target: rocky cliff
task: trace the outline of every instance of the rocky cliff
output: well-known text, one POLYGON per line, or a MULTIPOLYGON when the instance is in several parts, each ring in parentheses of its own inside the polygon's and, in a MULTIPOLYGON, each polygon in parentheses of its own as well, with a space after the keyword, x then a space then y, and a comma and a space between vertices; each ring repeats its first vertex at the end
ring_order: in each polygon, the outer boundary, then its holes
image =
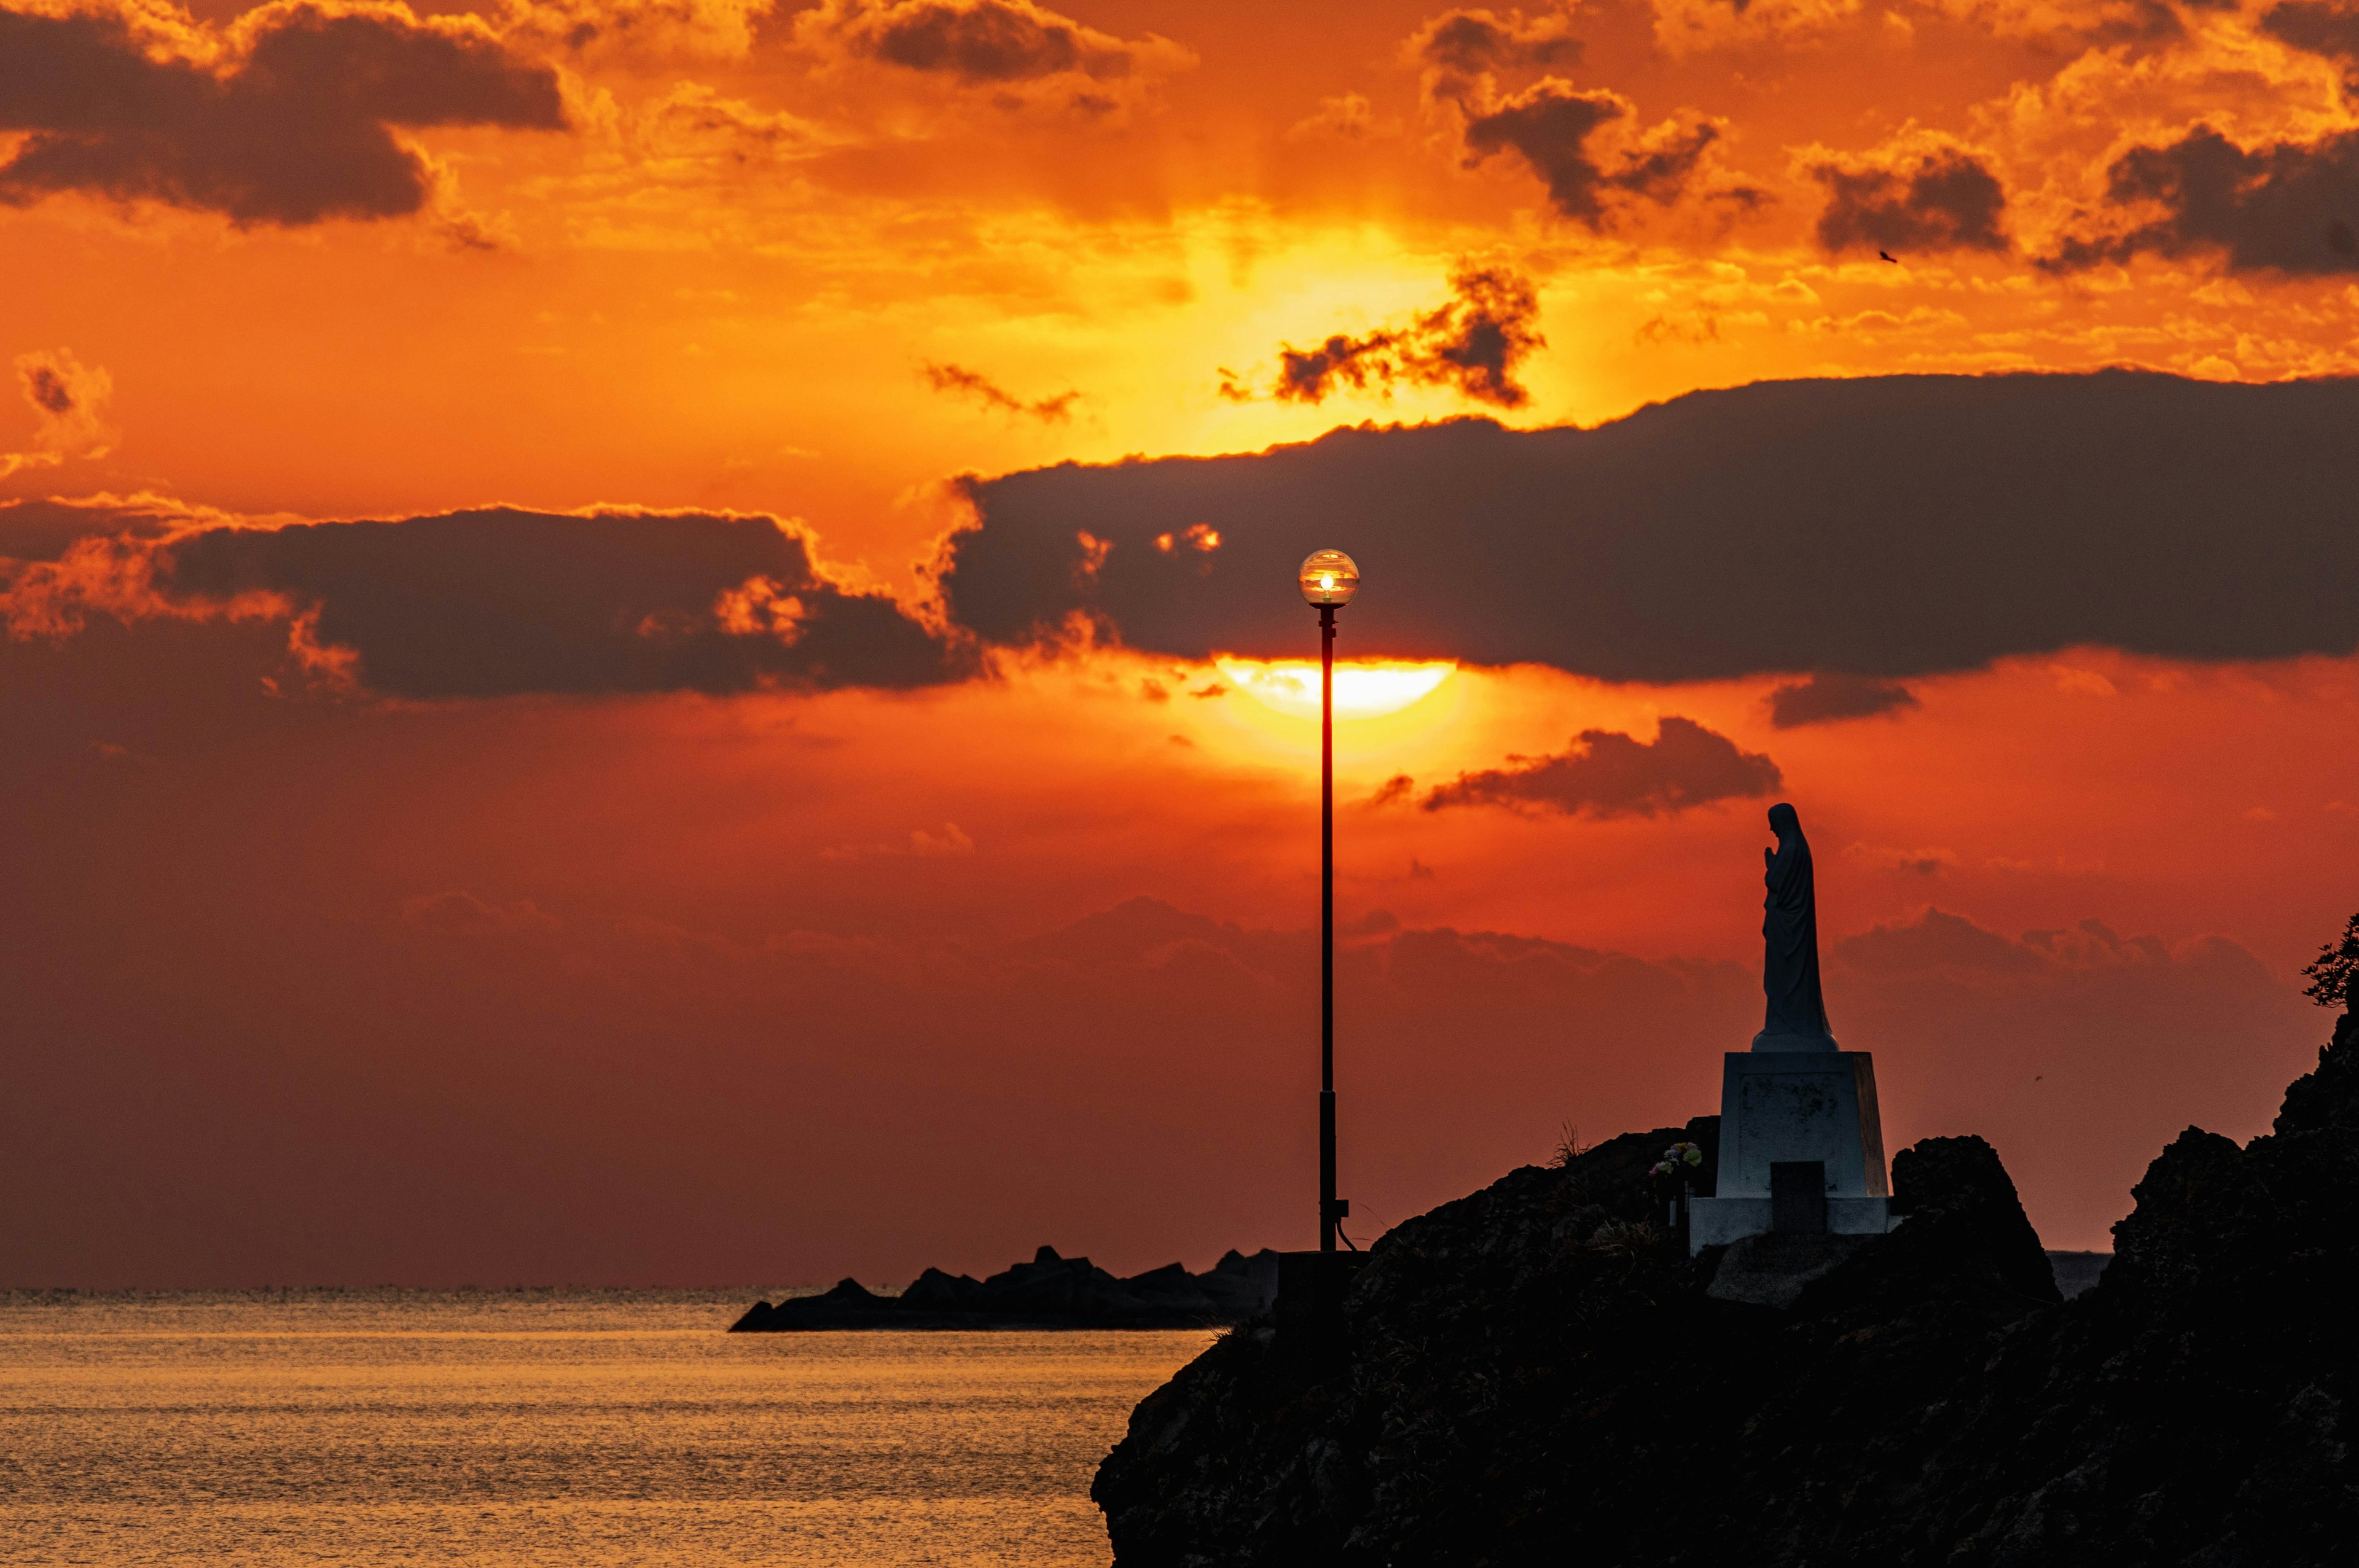
POLYGON ((2348 1418, 2359 1360, 2349 1292, 2359 1263, 2359 1032, 2346 1017, 2314 1072, 2290 1087, 2273 1132, 2245 1145, 2190 1128, 2149 1166, 2098 1285, 2065 1303, 1999 1159, 1977 1138, 1928 1140, 1893 1162, 1905 1224, 1852 1252, 1780 1310, 1708 1295, 1717 1256, 1690 1261, 1660 1227, 1646 1170, 1670 1141, 1712 1138, 1709 1121, 1622 1137, 1552 1169, 1528 1168, 1400 1227, 1380 1241, 1346 1302, 1345 1337, 1332 1358, 1282 1344, 1266 1322, 1232 1331, 1141 1405, 1095 1480, 1120 1568, 1212 1564, 1728 1564, 2299 1568, 2359 1562, 2359 1476, 2348 1418))

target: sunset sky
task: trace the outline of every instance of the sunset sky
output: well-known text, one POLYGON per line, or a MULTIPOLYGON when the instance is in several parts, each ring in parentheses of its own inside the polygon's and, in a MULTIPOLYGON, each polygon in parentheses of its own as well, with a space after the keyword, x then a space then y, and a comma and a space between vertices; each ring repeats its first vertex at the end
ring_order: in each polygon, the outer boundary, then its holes
POLYGON ((1595 0, 1516 11, 1266 0, 484 0, 479 5, 0 1, 0 664, 1 1285, 903 1281, 929 1262, 983 1273, 1048 1242, 1123 1271, 1315 1239, 1317 627, 1290 579, 1310 547, 1351 550, 1366 587, 1343 616, 1337 824, 1343 1183, 1359 1239, 1557 1147, 1716 1110, 1721 1056, 1759 1027, 1760 853, 1768 803, 1794 801, 1815 848, 1830 1014, 1844 1046, 1875 1053, 1888 1146, 1972 1130, 1997 1146, 2050 1247, 2103 1247, 2147 1159, 2186 1124, 2251 1137, 2328 1033, 2298 972, 2359 904, 2359 12, 2329 0, 1595 0))

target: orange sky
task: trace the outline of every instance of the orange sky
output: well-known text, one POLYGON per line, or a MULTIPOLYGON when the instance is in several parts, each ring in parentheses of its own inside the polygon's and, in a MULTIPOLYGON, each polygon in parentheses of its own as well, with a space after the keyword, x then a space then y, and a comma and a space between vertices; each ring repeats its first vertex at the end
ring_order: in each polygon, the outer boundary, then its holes
MULTIPOLYGON (((0 0, 0 345, 25 395, 0 407, 0 868, 9 1072, 0 1170, 39 1200, 0 1251, 0 1284, 904 1279, 928 1261, 981 1271, 1043 1241, 1125 1268, 1310 1239, 1316 730, 1227 665, 1107 615, 1054 646, 969 637, 923 570, 955 529, 1030 526, 1015 495, 959 479, 1141 456, 1252 453, 1343 427, 1484 416, 1519 432, 1601 424, 1690 392, 1790 378, 2135 367, 2220 383, 2344 375, 2359 351, 2359 15, 2310 0, 2184 6, 2159 0, 1614 0, 1495 12, 1419 5, 880 0, 485 0, 480 6, 0 0), (690 569, 623 622, 592 603, 553 654, 495 623, 670 567, 562 561, 522 533, 478 556, 243 530, 489 507, 629 510, 690 569), (475 648, 544 674, 451 684, 475 648), (679 514, 788 519, 696 533, 679 514)), ((2359 817, 2350 639, 2294 636, 2288 658, 2122 653, 2096 620, 1951 661, 1854 660, 1908 688, 1877 714, 1779 725, 1772 697, 1814 666, 1755 659, 1727 678, 1605 680, 1574 660, 1462 667, 1402 711, 1347 720, 1339 738, 1344 1187, 1371 1231, 1582 1137, 1711 1111, 1720 1054, 1756 1028, 1761 807, 1794 799, 1816 845, 1832 1013, 1845 1044, 1877 1053, 1888 1141, 1979 1130, 1997 1143, 2051 1246, 2102 1246, 2147 1158, 2188 1121, 2249 1137, 2326 1032, 2296 972, 2351 912, 2359 817), (1682 801, 1453 804, 1435 790, 1614 736, 1669 745, 1674 719, 1774 782, 1682 801)), ((1425 566, 1364 553, 1359 652, 1385 608, 1416 601, 1425 566)), ((2348 509, 2220 520, 2220 528, 2317 527, 2298 547, 2339 551, 2348 509)), ((1511 578, 1514 536, 1466 536, 1461 550, 1511 578)))

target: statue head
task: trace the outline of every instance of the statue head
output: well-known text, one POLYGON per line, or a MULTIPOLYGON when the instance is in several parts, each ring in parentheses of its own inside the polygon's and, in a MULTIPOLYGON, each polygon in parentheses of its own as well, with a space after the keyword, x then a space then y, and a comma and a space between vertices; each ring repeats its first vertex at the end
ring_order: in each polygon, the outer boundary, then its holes
POLYGON ((1800 831, 1798 814, 1794 806, 1788 803, 1781 802, 1770 806, 1767 815, 1768 827, 1781 842, 1792 837, 1799 837, 1800 831))

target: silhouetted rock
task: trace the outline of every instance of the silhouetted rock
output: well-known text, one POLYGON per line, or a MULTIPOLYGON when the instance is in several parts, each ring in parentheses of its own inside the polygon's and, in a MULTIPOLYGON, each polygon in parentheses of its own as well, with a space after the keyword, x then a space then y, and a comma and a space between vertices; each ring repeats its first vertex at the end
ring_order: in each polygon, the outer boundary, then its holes
POLYGON ((929 1268, 899 1296, 879 1296, 847 1279, 823 1294, 752 1304, 731 1332, 862 1329, 1097 1328, 1184 1328, 1232 1325, 1268 1310, 1275 1297, 1277 1254, 1266 1249, 1249 1258, 1231 1249, 1211 1271, 1196 1275, 1176 1262, 1125 1280, 1112 1275, 1083 1258, 1067 1259, 1043 1245, 1032 1260, 981 1281, 929 1268))
POLYGON ((1557 1169, 1522 1168, 1382 1238, 1346 1301, 1342 1361, 1293 1353, 1264 1321, 1231 1332, 1140 1405, 1094 1484, 1122 1568, 1213 1564, 1582 1564, 1970 1568, 2321 1568, 2351 1561, 2359 1529, 2359 1479, 2345 1411, 2359 1390, 2347 1282, 2359 1264, 2359 1031, 2344 1019, 2315 1071, 2291 1087, 2273 1133, 2245 1146, 2190 1128, 2151 1164, 2101 1279, 2066 1303, 1996 1153, 1978 1138, 1926 1140, 1894 1160, 1903 1225, 1826 1259, 1799 1260, 1786 1310, 1710 1294, 1724 1249, 1690 1260, 1666 1231, 1646 1169, 1669 1141, 1718 1141, 1710 1120, 1612 1140, 1557 1169))

